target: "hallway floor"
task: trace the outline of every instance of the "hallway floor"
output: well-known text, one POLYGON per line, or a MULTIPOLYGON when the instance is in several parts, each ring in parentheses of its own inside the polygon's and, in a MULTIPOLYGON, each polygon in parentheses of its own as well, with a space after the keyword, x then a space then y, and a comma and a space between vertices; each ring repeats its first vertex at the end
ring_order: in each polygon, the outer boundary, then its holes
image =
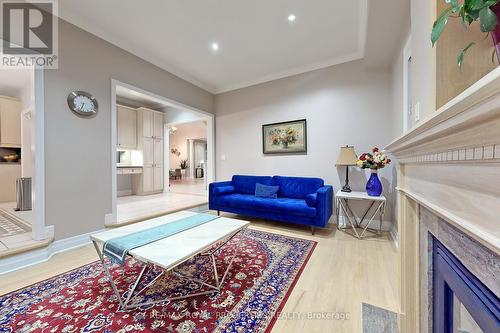
POLYGON ((207 187, 205 186, 205 182, 204 178, 198 178, 196 179, 170 180, 170 192, 173 193, 187 194, 196 195, 207 196, 207 187))
MULTIPOLYGON (((126 196, 117 198, 117 225, 127 224, 163 215, 184 209, 186 209, 208 203, 208 199, 206 194, 189 194, 168 192, 170 193, 166 193, 144 196, 126 196)), ((181 184, 180 190, 184 189, 181 184)))
POLYGON ((31 225, 34 219, 34 215, 33 211, 18 212, 14 210, 16 203, 0 203, 0 258, 32 249, 47 244, 47 241, 36 241, 32 238, 31 225))

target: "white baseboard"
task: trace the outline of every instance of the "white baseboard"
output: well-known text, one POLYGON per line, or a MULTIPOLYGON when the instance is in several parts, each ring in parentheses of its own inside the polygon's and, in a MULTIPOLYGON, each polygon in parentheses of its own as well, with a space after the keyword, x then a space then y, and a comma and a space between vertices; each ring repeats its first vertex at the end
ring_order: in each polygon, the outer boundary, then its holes
POLYGON ((50 244, 46 247, 23 253, 0 259, 0 275, 6 274, 14 271, 40 263, 48 261, 53 255, 59 253, 87 245, 91 243, 90 235, 100 231, 94 231, 89 233, 55 241, 50 244))

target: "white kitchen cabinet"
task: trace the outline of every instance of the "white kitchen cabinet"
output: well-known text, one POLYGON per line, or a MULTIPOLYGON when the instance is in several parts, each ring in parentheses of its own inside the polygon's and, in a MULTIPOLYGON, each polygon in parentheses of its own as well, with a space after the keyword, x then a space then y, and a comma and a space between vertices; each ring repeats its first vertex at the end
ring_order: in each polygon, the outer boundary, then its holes
POLYGON ((154 151, 153 156, 153 163, 155 167, 159 167, 162 166, 163 168, 163 140, 161 139, 153 139, 154 144, 153 147, 154 151))
POLYGON ((153 189, 155 192, 159 192, 163 191, 164 186, 163 183, 163 178, 164 168, 155 166, 153 169, 154 170, 154 174, 153 189))
POLYGON ((133 192, 139 195, 145 195, 162 192, 164 188, 163 181, 164 166, 163 145, 163 128, 164 118, 163 113, 145 108, 139 108, 137 112, 138 134, 138 149, 142 151, 143 155, 143 172, 141 176, 137 177, 133 180, 133 192))
POLYGON ((117 107, 117 149, 137 149, 137 111, 134 109, 119 105, 117 107))
POLYGON ((21 104, 19 100, 10 97, 0 96, 0 147, 4 147, 21 148, 21 104))
POLYGON ((146 138, 154 138, 161 139, 163 138, 164 118, 163 113, 145 108, 137 108, 138 124, 138 136, 146 138))
POLYGON ((149 166, 151 167, 144 167, 143 174, 144 183, 143 186, 143 192, 148 193, 148 192, 152 192, 155 190, 154 181, 154 167, 149 166))
POLYGON ((143 158, 143 165, 146 166, 151 166, 155 163, 154 154, 155 150, 154 139, 150 138, 143 138, 142 146, 143 158))
POLYGON ((163 114, 155 112, 153 115, 153 138, 157 139, 161 139, 163 138, 164 118, 163 114))

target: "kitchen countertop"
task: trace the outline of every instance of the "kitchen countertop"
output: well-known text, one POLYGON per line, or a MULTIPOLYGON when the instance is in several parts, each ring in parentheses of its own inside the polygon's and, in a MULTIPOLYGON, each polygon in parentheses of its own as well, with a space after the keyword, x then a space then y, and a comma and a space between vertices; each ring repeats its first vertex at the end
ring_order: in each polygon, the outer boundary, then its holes
POLYGON ((117 168, 143 168, 143 166, 117 166, 117 168))

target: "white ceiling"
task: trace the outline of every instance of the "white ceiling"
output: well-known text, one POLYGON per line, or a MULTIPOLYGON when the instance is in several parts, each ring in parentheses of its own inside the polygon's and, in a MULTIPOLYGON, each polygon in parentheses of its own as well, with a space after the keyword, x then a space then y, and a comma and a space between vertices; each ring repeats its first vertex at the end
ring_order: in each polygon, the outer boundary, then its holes
POLYGON ((149 108, 155 110, 161 110, 167 107, 171 107, 172 105, 163 102, 155 99, 147 95, 128 88, 118 85, 116 87, 116 100, 118 104, 120 104, 132 107, 144 107, 149 108))
POLYGON ((368 68, 389 68, 393 65, 395 56, 400 52, 401 46, 410 33, 411 21, 410 0, 377 0, 369 3, 369 12, 367 26, 367 34, 365 52, 365 63, 368 68), (389 20, 387 17, 387 13, 391 13, 389 20))
POLYGON ((227 91, 356 59, 362 58, 364 53, 367 9, 366 0, 250 0, 152 0, 143 2, 135 0, 59 0, 59 14, 64 19, 146 60, 214 93, 227 91), (220 50, 215 54, 210 48, 211 42, 219 42, 220 50), (291 12, 298 18, 291 25, 286 19, 291 12))
POLYGON ((177 129, 176 134, 180 135, 184 135, 188 133, 200 133, 201 136, 197 137, 198 139, 202 138, 206 138, 207 128, 206 122, 204 121, 197 121, 193 122, 174 125, 177 129))
POLYGON ((27 89, 30 89, 32 83, 33 71, 32 69, 2 69, 0 72, 0 95, 15 97, 21 99, 24 91, 27 89))

